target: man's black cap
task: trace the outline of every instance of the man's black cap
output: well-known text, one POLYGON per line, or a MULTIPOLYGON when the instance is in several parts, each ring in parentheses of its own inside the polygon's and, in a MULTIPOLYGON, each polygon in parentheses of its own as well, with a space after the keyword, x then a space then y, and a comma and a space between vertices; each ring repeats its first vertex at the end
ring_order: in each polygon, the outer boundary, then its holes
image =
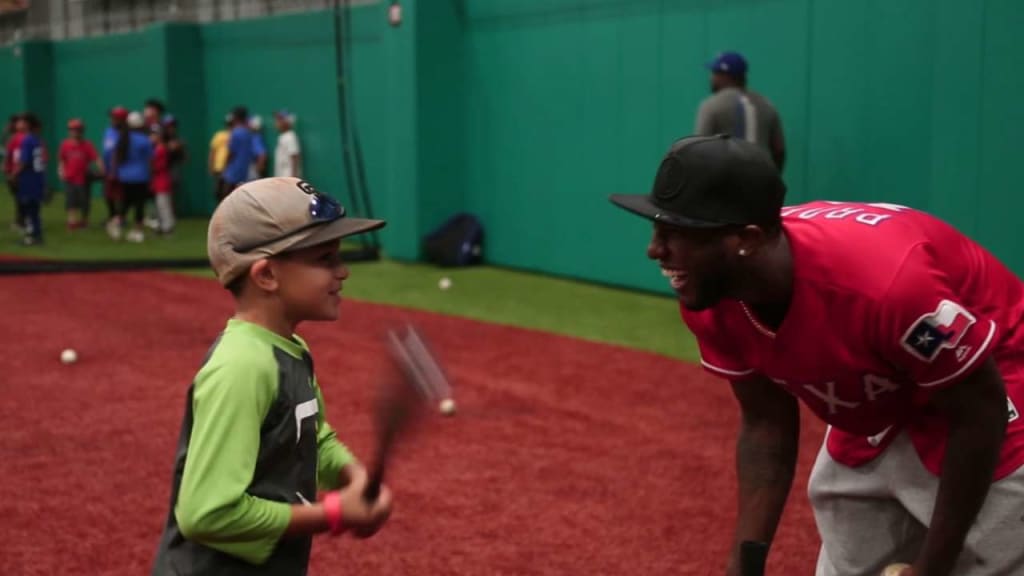
POLYGON ((665 156, 658 170, 652 191, 649 195, 614 194, 609 197, 612 202, 622 208, 649 219, 681 227, 711 228, 732 225, 762 224, 778 220, 785 196, 785 186, 772 159, 764 149, 752 143, 726 135, 707 136, 691 136, 675 141, 665 156))

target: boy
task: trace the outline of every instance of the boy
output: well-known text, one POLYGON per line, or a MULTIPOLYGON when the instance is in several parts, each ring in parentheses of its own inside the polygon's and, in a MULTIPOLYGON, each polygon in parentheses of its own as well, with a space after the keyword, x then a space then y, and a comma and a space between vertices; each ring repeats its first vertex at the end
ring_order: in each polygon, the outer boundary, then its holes
POLYGON ((31 113, 26 113, 18 120, 18 132, 24 134, 19 146, 15 171, 17 182, 17 199, 25 220, 25 235, 21 243, 27 246, 36 245, 43 243, 43 234, 40 216, 41 205, 45 197, 45 172, 47 156, 39 135, 41 125, 37 117, 31 113))
POLYGON ((337 320, 340 289, 349 272, 339 258, 340 238, 383 227, 384 221, 347 218, 343 206, 296 178, 269 178, 246 183, 227 196, 214 212, 208 232, 208 254, 217 279, 234 295, 236 312, 208 354, 189 391, 174 471, 170 511, 152 575, 305 575, 314 533, 350 529, 358 537, 369 537, 382 526, 391 511, 391 494, 384 487, 375 503, 363 501, 367 472, 338 440, 325 419, 322 396, 317 385, 308 348, 293 332, 300 322, 337 320), (317 503, 317 487, 332 491, 317 503))
POLYGON ((61 144, 58 155, 60 176, 65 183, 67 222, 67 229, 72 230, 87 226, 91 202, 90 184, 91 180, 90 168, 95 168, 95 173, 103 174, 103 165, 93 144, 84 138, 84 123, 75 117, 68 122, 68 137, 61 144))
POLYGON ((175 225, 172 191, 172 177, 170 171, 170 163, 168 146, 165 142, 166 134, 162 132, 163 128, 159 125, 152 125, 150 132, 150 137, 154 150, 151 166, 152 175, 150 184, 155 200, 157 215, 157 220, 156 230, 162 234, 171 234, 175 225))
POLYGON ((286 110, 281 110, 275 113, 275 122, 279 135, 275 150, 275 175, 301 177, 301 148, 294 129, 296 116, 286 110))
POLYGON ((232 116, 229 114, 225 116, 224 127, 216 132, 210 140, 208 165, 210 173, 213 176, 215 197, 218 204, 226 195, 225 185, 222 175, 227 163, 228 153, 228 143, 232 126, 232 116))
POLYGON ((256 147, 253 142, 253 134, 249 126, 249 116, 247 108, 240 106, 232 110, 232 125, 228 142, 228 154, 225 167, 222 173, 224 188, 221 192, 226 196, 237 187, 248 180, 250 176, 250 168, 255 160, 256 147))
POLYGON ((16 170, 21 141, 25 135, 18 130, 20 115, 11 115, 5 135, 5 152, 3 164, 4 175, 15 206, 15 218, 11 226, 12 230, 20 233, 24 231, 25 220, 17 194, 17 183, 16 170))

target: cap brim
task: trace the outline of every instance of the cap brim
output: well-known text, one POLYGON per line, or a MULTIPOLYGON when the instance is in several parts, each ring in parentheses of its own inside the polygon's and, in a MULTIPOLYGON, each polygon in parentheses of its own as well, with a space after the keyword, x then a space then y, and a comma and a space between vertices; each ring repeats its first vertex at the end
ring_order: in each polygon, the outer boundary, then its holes
POLYGON ((383 220, 342 217, 327 224, 310 229, 309 234, 303 236, 297 241, 289 245, 287 250, 294 250, 317 245, 322 243, 355 235, 383 228, 387 223, 383 220))
POLYGON ((654 204, 648 195, 630 194, 614 194, 609 196, 610 201, 621 208, 650 220, 680 227, 699 228, 715 228, 729 225, 725 223, 694 219, 665 211, 654 204))

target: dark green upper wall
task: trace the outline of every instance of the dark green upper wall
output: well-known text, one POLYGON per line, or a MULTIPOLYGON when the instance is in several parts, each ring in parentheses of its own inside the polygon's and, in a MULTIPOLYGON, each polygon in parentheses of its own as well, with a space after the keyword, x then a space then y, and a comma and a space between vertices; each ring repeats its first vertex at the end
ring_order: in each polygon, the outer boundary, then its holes
MULTIPOLYGON (((1020 273, 1024 273, 1016 215, 1024 206, 1012 174, 1024 111, 1014 100, 1024 87, 1024 46, 1017 40, 1024 23, 1024 4, 1010 0, 685 0, 402 0, 405 16, 401 27, 388 25, 386 1, 352 9, 349 95, 355 113, 375 214, 390 221, 382 236, 387 254, 406 260, 418 257, 420 238, 453 213, 466 210, 480 214, 487 229, 487 257, 492 263, 665 292, 663 279, 643 255, 650 224, 615 209, 607 201, 608 193, 647 192, 662 154, 673 140, 692 131, 696 107, 709 91, 704 62, 720 49, 737 49, 749 56, 751 87, 774 101, 781 113, 788 143, 787 181, 791 203, 820 198, 896 202, 932 211, 981 241, 1020 273)), ((349 195, 338 109, 333 11, 228 23, 162 25, 131 35, 0 48, 0 113, 34 107, 53 131, 72 115, 84 116, 97 142, 111 104, 139 106, 147 96, 163 97, 180 117, 193 158, 179 207, 187 214, 208 214, 213 202, 205 166, 209 139, 229 108, 242 103, 264 117, 268 147, 275 145, 271 111, 286 106, 297 113, 308 179, 343 199, 349 195)))
POLYGON ((428 233, 465 206, 464 128, 465 82, 465 21, 458 2, 442 1, 438 2, 422 2, 416 5, 416 62, 417 126, 419 229, 421 235, 428 233))
POLYGON ((22 57, 21 59, 22 47, 18 45, 0 47, 0 94, 4 94, 0 101, 0 121, 6 123, 9 116, 24 110, 24 91, 22 57))
POLYGON ((171 23, 155 27, 154 32, 160 39, 158 45, 164 50, 160 60, 166 63, 166 71, 162 77, 165 87, 160 93, 164 95, 168 110, 179 119, 179 136, 186 145, 186 162, 183 168, 181 191, 175 198, 177 210, 183 214, 193 215, 209 213, 212 207, 213 186, 207 169, 209 135, 207 125, 202 121, 206 116, 205 87, 203 69, 203 47, 200 28, 191 24, 171 23))
POLYGON ((671 2, 644 0, 466 0, 464 160, 466 205, 483 216, 488 231, 488 257, 492 262, 634 287, 667 290, 657 270, 643 257, 650 225, 613 208, 605 198, 613 192, 647 192, 661 156, 672 140, 692 132, 697 105, 708 93, 708 75, 702 64, 720 50, 740 50, 751 61, 750 84, 779 107, 788 143, 787 180, 791 204, 813 199, 866 200, 901 203, 935 212, 985 244, 1020 273, 1024 273, 1024 256, 1015 248, 1022 238, 1015 220, 1024 203, 1011 170, 1019 153, 1015 135, 1024 120, 1024 111, 1013 102, 1024 86, 1024 47, 1017 38, 1024 21, 1024 4, 1010 0, 967 2, 959 0, 734 0, 671 2))

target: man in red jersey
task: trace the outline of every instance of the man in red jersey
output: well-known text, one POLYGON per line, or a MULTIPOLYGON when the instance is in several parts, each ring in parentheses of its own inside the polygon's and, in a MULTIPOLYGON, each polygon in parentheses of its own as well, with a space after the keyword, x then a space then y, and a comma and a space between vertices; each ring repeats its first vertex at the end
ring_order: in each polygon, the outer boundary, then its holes
POLYGON ((931 216, 899 205, 820 202, 783 208, 785 188, 770 157, 754 145, 726 136, 684 138, 675 142, 661 163, 651 195, 614 195, 615 205, 655 221, 647 256, 658 262, 679 297, 683 319, 696 336, 705 369, 730 381, 743 413, 736 454, 740 505, 728 574, 737 575, 740 543, 748 541, 772 542, 792 482, 798 446, 799 399, 830 426, 810 479, 809 494, 822 542, 816 573, 820 576, 877 574, 892 564, 909 564, 900 574, 919 576, 1024 574, 1024 426, 1016 408, 1024 403, 1024 284, 989 252, 950 226, 931 216))

